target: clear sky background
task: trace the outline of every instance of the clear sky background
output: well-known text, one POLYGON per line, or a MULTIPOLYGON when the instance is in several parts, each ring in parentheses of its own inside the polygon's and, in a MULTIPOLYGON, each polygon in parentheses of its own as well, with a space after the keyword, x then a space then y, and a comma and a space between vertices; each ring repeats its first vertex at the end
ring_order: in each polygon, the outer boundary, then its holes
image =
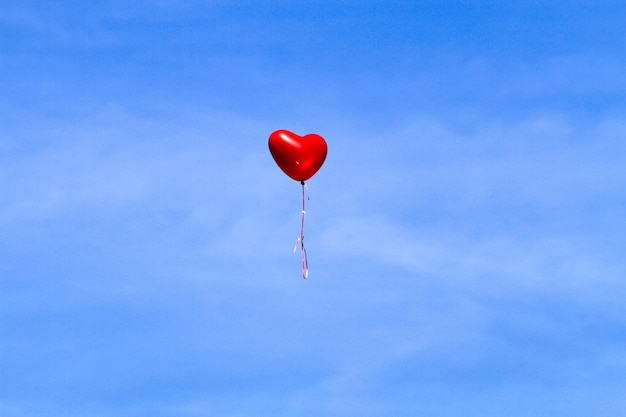
POLYGON ((49 1, 0 1, 0 413, 3 417, 250 416, 624 416, 626 412, 626 24, 626 5, 619 1, 49 1), (330 150, 325 165, 309 182, 306 233, 311 278, 302 280, 299 254, 291 252, 300 229, 300 185, 279 171, 267 149, 268 134, 279 128, 325 136, 330 150))

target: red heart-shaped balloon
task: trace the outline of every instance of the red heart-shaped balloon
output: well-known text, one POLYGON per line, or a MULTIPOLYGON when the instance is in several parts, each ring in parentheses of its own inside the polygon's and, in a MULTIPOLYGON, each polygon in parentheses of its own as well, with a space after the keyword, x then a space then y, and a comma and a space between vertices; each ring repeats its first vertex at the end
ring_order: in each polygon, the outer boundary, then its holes
POLYGON ((269 137, 269 149, 275 161, 285 174, 297 181, 305 181, 312 177, 321 167, 325 160, 327 153, 327 145, 325 140, 320 136, 316 134, 310 134, 303 136, 299 136, 287 130, 275 130, 269 137))

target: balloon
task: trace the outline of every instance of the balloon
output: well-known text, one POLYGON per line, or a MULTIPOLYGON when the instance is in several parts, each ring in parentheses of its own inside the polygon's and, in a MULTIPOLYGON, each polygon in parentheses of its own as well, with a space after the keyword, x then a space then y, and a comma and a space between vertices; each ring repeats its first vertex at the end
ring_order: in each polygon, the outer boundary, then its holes
POLYGON ((320 169, 324 162, 327 155, 327 145, 325 140, 320 136, 316 134, 308 134, 304 136, 299 136, 287 130, 275 130, 269 137, 269 149, 276 163, 286 175, 297 181, 303 182, 309 179, 320 169))

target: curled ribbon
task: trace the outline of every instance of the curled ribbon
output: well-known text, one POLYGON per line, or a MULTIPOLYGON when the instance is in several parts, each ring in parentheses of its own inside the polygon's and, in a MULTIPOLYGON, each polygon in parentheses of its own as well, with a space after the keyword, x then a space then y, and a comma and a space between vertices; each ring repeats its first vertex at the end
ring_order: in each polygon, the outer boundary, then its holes
POLYGON ((302 189, 302 205, 301 226, 301 230, 300 235, 296 241, 294 247, 294 254, 297 249, 298 243, 300 243, 301 250, 302 266, 302 275, 304 279, 307 279, 309 270, 308 265, 308 261, 305 247, 304 242, 304 223, 306 211, 305 210, 305 191, 306 189, 307 199, 311 199, 308 195, 308 187, 303 180, 301 181, 302 189))

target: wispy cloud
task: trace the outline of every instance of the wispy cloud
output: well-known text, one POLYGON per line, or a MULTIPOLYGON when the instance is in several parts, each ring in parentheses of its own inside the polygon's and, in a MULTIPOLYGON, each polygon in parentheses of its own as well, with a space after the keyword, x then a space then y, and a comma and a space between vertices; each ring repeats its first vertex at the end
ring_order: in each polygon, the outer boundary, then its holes
MULTIPOLYGON (((479 292, 481 282, 498 289, 576 292, 609 285, 611 289, 618 281, 619 238, 612 230, 618 220, 612 215, 622 200, 623 176, 619 175, 622 146, 617 138, 621 129, 619 119, 607 119, 584 125, 561 115, 543 115, 518 121, 490 123, 480 119, 480 128, 469 126, 465 136, 435 120, 417 122, 404 131, 344 145, 342 166, 335 169, 338 174, 353 171, 355 180, 342 182, 345 188, 326 191, 332 194, 323 208, 331 213, 324 232, 323 246, 330 254, 401 266, 415 272, 446 279, 479 292), (340 202, 339 207, 331 202, 335 198, 340 202)), ((332 187, 330 180, 324 178, 323 186, 332 187)))
POLYGON ((258 4, 148 1, 117 9, 114 3, 72 6, 34 2, 12 7, 0 20, 2 33, 15 40, 0 47, 0 125, 0 304, 1 376, 0 413, 10 416, 74 414, 79 415, 436 415, 622 414, 624 300, 624 141, 622 47, 602 40, 606 34, 620 33, 606 5, 586 6, 587 16, 562 3, 540 8, 534 5, 404 4, 391 7, 353 2, 309 6, 264 2, 258 4), (299 254, 291 252, 300 228, 300 186, 275 167, 267 148, 267 135, 276 128, 325 135, 330 151, 324 167, 309 183, 305 231, 311 279, 301 280, 299 254))

